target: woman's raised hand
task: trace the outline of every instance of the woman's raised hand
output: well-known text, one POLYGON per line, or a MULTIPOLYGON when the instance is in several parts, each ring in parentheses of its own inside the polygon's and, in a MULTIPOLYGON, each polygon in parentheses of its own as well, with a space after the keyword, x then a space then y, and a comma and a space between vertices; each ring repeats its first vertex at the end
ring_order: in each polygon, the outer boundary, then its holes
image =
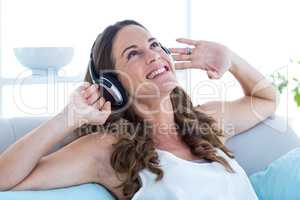
POLYGON ((204 41, 199 40, 199 41, 184 38, 180 38, 175 41, 192 46, 190 54, 189 53, 189 48, 170 48, 173 57, 175 61, 175 69, 181 69, 194 68, 201 69, 206 71, 209 78, 213 79, 217 79, 221 78, 224 73, 231 67, 231 53, 229 49, 225 46, 214 42, 204 41))
POLYGON ((111 103, 103 98, 105 97, 100 97, 99 86, 96 84, 90 84, 89 82, 85 82, 74 90, 70 96, 70 102, 66 107, 67 109, 69 122, 74 124, 75 123, 78 127, 85 123, 98 125, 99 124, 104 124, 111 113, 111 103))

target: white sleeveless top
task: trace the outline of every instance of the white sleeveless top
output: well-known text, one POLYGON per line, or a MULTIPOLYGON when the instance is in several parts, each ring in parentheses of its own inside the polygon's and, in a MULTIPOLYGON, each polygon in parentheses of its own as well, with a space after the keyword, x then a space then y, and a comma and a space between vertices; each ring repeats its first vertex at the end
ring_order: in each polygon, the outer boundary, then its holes
POLYGON ((234 169, 235 173, 228 172, 222 165, 217 162, 198 163, 182 159, 167 151, 160 150, 156 149, 158 153, 161 167, 164 172, 163 178, 157 182, 155 181, 156 175, 147 169, 144 169, 139 172, 139 176, 142 186, 135 194, 131 200, 151 200, 155 199, 160 200, 235 200, 258 200, 258 199, 245 172, 234 159, 229 158, 222 150, 217 149, 218 155, 222 156, 230 165, 234 169))

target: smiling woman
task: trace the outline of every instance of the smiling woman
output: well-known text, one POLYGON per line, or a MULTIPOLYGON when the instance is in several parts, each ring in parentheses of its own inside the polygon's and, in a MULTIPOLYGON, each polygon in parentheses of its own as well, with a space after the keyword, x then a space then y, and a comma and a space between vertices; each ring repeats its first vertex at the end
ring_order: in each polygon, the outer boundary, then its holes
MULTIPOLYGON (((174 65, 174 61, 167 52, 145 27, 135 21, 125 20, 110 26, 101 33, 96 40, 92 50, 94 57, 96 72, 100 73, 105 70, 110 70, 115 72, 119 80, 125 88, 129 101, 125 109, 121 110, 115 110, 105 124, 106 131, 110 131, 109 127, 116 126, 120 127, 117 132, 118 142, 113 144, 114 148, 111 157, 111 164, 117 176, 125 174, 125 179, 120 179, 118 193, 127 198, 158 199, 170 198, 177 199, 181 198, 186 199, 198 199, 201 194, 198 189, 191 187, 203 183, 195 184, 195 176, 204 177, 205 170, 197 175, 192 173, 187 177, 180 177, 169 172, 168 164, 173 162, 156 150, 164 149, 185 160, 205 159, 211 163, 207 166, 213 167, 216 163, 222 172, 219 177, 220 185, 213 184, 209 187, 220 188, 226 184, 241 185, 239 189, 227 188, 235 191, 236 198, 246 193, 248 199, 256 199, 255 194, 244 172, 233 159, 232 155, 222 142, 226 136, 222 130, 216 126, 217 121, 203 112, 194 108, 190 99, 183 89, 178 84, 175 73, 175 66, 182 67, 188 67, 187 63, 182 64, 178 63, 174 65), (178 178, 188 181, 174 186, 174 181, 178 178), (228 175, 232 178, 231 183, 221 182, 228 175), (179 187, 182 189, 182 194, 176 194, 175 190, 179 187), (160 190, 154 198, 152 190, 160 190), (151 182, 157 182, 157 185, 150 186, 151 182), (169 127, 163 130, 159 127, 165 126, 169 127), (173 179, 169 177, 178 177, 173 179)), ((212 52, 219 52, 220 57, 216 57, 218 68, 205 68, 210 73, 224 73, 230 63, 222 61, 229 61, 229 52, 222 45, 207 43, 208 51, 212 45, 212 52)), ((194 49, 192 53, 187 55, 194 58, 190 64, 198 65, 196 54, 200 55, 201 49, 194 49)), ((220 197, 212 193, 202 196, 208 198, 222 199, 231 198, 232 192, 220 197)), ((186 54, 186 50, 180 49, 171 49, 175 53, 186 54)), ((92 82, 89 71, 86 74, 85 81, 92 82)), ((181 56, 186 59, 184 55, 173 55, 174 59, 179 60, 181 56)), ((199 42, 179 40, 190 44, 199 42)), ((180 171, 179 167, 173 170, 180 171)), ((106 183, 102 178, 101 183, 106 183)), ((192 170, 186 166, 188 170, 192 170)))
POLYGON ((133 20, 124 20, 109 26, 97 37, 91 51, 90 64, 85 76, 85 83, 74 91, 71 97, 71 101, 60 114, 33 131, 14 145, 0 157, 0 186, 2 190, 12 188, 16 190, 23 189, 44 189, 74 185, 90 182, 100 183, 119 199, 172 199, 176 200, 183 199, 197 200, 202 199, 237 199, 258 200, 244 171, 235 160, 233 154, 224 146, 224 141, 230 137, 255 125, 273 113, 275 109, 275 93, 270 83, 257 71, 244 60, 225 46, 214 42, 190 40, 182 38, 177 41, 192 46, 192 50, 189 54, 186 48, 173 48, 169 51, 161 45, 145 27, 133 20), (219 79, 227 70, 234 75, 244 89, 244 96, 236 101, 228 102, 211 102, 198 106, 194 106, 189 96, 179 84, 175 72, 176 68, 183 69, 192 67, 206 71, 210 79, 219 79), (114 104, 101 96, 103 91, 110 88, 105 88, 103 83, 92 84, 96 75, 99 80, 108 71, 125 90, 126 102, 123 107, 113 107, 114 104), (59 151, 42 158, 52 145, 56 143, 74 130, 84 131, 79 139, 59 151), (24 163, 12 178, 9 173, 12 166, 17 166, 19 159, 24 163), (229 125, 233 127, 232 132, 228 132, 221 127, 229 125), (206 163, 190 163, 194 160, 204 160, 206 163), (30 159, 26 159, 26 155, 31 155, 36 152, 30 159))

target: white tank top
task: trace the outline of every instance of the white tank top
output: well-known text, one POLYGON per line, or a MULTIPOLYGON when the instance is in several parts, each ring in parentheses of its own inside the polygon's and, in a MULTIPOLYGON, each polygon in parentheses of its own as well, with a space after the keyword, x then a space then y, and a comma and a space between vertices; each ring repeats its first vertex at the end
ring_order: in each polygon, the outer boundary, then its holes
POLYGON ((139 172, 139 177, 143 186, 135 193, 132 200, 200 200, 258 200, 258 199, 245 172, 234 159, 229 158, 222 150, 217 149, 217 153, 225 159, 235 171, 235 173, 230 173, 220 164, 216 162, 199 163, 182 159, 167 151, 157 150, 159 157, 160 165, 164 172, 163 178, 157 182, 155 181, 156 175, 147 169, 144 169, 139 172))

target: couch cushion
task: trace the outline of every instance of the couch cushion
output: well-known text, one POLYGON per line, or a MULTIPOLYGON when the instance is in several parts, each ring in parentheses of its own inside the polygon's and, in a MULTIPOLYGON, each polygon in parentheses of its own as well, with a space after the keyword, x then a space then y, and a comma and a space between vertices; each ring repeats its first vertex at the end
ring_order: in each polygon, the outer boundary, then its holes
POLYGON ((14 191, 0 192, 0 199, 3 200, 115 200, 115 198, 103 187, 99 185, 95 184, 82 184, 82 185, 64 188, 47 190, 37 191, 14 191))
POLYGON ((51 118, 49 117, 44 116, 42 117, 17 117, 9 119, 10 122, 13 129, 15 133, 16 137, 17 140, 30 131, 34 128, 38 126, 43 122, 51 118))
POLYGON ((291 150, 297 147, 300 147, 300 140, 298 135, 289 127, 287 123, 287 119, 277 116, 274 118, 270 118, 257 125, 257 126, 245 132, 234 137, 227 142, 226 146, 235 153, 235 157, 238 162, 244 169, 249 176, 254 173, 262 170, 266 168, 270 163, 291 150))
MULTIPOLYGON (((300 146, 300 140, 297 134, 287 126, 287 120, 277 116, 274 118, 268 119, 251 129, 228 140, 226 145, 235 153, 236 159, 245 170, 248 175, 250 175, 255 172, 262 170, 274 160, 278 158, 292 149, 300 146)), ((45 117, 22 117, 7 119, 0 119, 0 123, 1 127, 0 132, 0 150, 2 151, 32 129, 48 119, 50 119, 50 115, 45 117)), ((56 144, 52 151, 50 153, 60 148, 66 143, 62 141, 60 144, 56 144)))
POLYGON ((14 143, 15 139, 16 141, 16 136, 14 134, 13 128, 10 123, 9 119, 4 118, 0 118, 0 125, 1 129, 0 130, 0 153, 4 151, 10 144, 14 143))
MULTIPOLYGON (((37 127, 48 120, 54 116, 42 116, 38 117, 18 117, 6 119, 7 118, 1 118, 0 121, 1 128, 0 131, 0 152, 4 151, 7 147, 15 142, 33 129, 37 127)), ((74 133, 73 134, 69 134, 65 139, 57 144, 53 145, 55 146, 47 153, 49 154, 55 151, 56 151, 62 147, 77 138, 76 134, 77 135, 78 134, 74 133)))
POLYGON ((296 148, 280 158, 272 162, 268 167, 268 168, 263 171, 253 174, 250 178, 252 184, 260 200, 293 200, 300 199, 299 184, 300 186, 300 148, 296 148))

